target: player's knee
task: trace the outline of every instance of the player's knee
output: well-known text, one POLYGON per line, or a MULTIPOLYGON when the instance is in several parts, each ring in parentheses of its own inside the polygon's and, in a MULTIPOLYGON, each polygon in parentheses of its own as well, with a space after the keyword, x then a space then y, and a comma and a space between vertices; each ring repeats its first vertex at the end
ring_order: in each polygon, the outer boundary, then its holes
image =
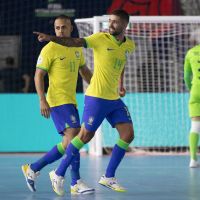
POLYGON ((134 132, 132 128, 128 129, 125 133, 124 131, 124 134, 121 135, 121 139, 128 143, 131 143, 134 139, 134 132))
POLYGON ((64 134, 62 142, 63 147, 66 149, 69 144, 74 137, 77 136, 80 130, 79 128, 67 128, 69 129, 65 129, 63 132, 64 134))
POLYGON ((127 142, 130 143, 133 141, 134 137, 134 130, 132 125, 131 124, 128 128, 127 126, 127 142))
POLYGON ((62 140, 62 144, 64 148, 65 150, 70 142, 69 140, 64 139, 62 140))
POLYGON ((134 139, 134 132, 133 130, 131 137, 131 143, 134 139))
POLYGON ((131 143, 134 139, 134 130, 133 129, 129 131, 128 138, 128 143, 131 143))
POLYGON ((191 121, 191 126, 190 133, 195 133, 200 134, 200 121, 191 121))
POLYGON ((95 132, 93 132, 89 131, 84 128, 83 127, 78 135, 82 142, 86 144, 87 143, 94 137, 95 132))

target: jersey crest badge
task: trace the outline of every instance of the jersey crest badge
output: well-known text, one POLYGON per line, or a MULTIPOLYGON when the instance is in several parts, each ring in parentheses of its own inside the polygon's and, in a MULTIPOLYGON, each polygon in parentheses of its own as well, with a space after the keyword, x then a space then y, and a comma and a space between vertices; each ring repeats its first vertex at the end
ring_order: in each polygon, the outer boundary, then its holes
POLYGON ((127 49, 125 52, 125 56, 127 60, 129 53, 129 52, 127 49))
POLYGON ((94 117, 89 117, 88 122, 89 125, 92 125, 94 120, 94 117))
POLYGON ((72 123, 76 123, 76 117, 73 115, 71 115, 70 118, 72 122, 72 123))
POLYGON ((80 53, 77 51, 75 51, 76 58, 80 58, 80 53))

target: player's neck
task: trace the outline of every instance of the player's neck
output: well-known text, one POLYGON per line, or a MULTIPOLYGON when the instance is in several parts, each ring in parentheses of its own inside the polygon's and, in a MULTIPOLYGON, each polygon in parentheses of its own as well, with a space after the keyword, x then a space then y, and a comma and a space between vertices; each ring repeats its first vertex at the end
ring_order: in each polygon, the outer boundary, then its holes
POLYGON ((114 36, 117 41, 124 42, 125 41, 125 37, 124 34, 119 34, 121 35, 114 36))

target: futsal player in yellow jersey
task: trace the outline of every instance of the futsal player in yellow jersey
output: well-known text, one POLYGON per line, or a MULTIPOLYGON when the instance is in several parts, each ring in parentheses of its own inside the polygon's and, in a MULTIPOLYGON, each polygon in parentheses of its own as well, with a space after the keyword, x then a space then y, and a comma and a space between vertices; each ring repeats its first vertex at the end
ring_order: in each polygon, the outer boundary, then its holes
POLYGON ((125 36, 125 31, 129 21, 129 16, 124 10, 117 10, 112 12, 109 18, 109 33, 97 33, 84 38, 60 38, 53 36, 47 35, 43 33, 35 32, 38 36, 38 41, 52 41, 65 46, 74 47, 78 47, 83 46, 87 48, 92 48, 94 53, 94 73, 89 86, 86 91, 84 111, 83 113, 81 130, 78 135, 71 141, 66 150, 67 156, 62 161, 58 168, 54 171, 52 173, 51 179, 54 191, 58 194, 64 192, 64 189, 58 181, 60 177, 64 177, 66 171, 68 167, 73 160, 74 156, 78 153, 82 146, 90 141, 94 135, 97 129, 105 118, 107 119, 111 126, 116 128, 119 134, 120 138, 116 145, 113 147, 112 155, 105 174, 100 179, 99 183, 102 185, 119 192, 125 192, 126 190, 124 187, 120 186, 115 177, 115 171, 123 158, 126 150, 134 137, 133 124, 128 109, 119 96, 124 96, 126 92, 123 86, 123 80, 124 68, 128 54, 132 53, 135 47, 135 43, 125 36))
MULTIPOLYGON (((27 184, 30 190, 34 193, 35 189, 35 180, 38 175, 40 170, 47 165, 61 158, 64 154, 66 148, 70 142, 78 133, 80 129, 80 123, 79 116, 76 104, 76 88, 78 75, 78 71, 89 84, 92 74, 86 66, 82 48, 68 48, 52 42, 49 42, 42 50, 39 56, 37 63, 35 75, 35 85, 39 97, 41 114, 47 118, 51 115, 57 130, 63 137, 63 141, 55 146, 39 160, 31 164, 22 165, 22 170, 26 179, 27 184), (48 73, 49 81, 49 85, 46 98, 44 88, 44 76, 48 73)), ((87 186, 80 178, 79 170, 80 166, 80 155, 78 152, 71 163, 71 176, 72 180, 71 185, 71 193, 74 194, 93 193, 94 189, 87 186)), ((56 36, 60 37, 67 37, 71 35, 72 27, 70 18, 64 15, 63 15, 56 18, 54 25, 56 36)), ((62 183, 63 186, 63 180, 59 179, 62 183)))

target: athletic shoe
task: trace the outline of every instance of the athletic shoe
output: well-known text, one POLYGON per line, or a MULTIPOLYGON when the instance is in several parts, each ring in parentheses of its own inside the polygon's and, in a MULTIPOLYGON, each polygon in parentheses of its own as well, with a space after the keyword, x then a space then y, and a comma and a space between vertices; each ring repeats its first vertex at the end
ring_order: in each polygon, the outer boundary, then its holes
POLYGON ((200 165, 198 161, 191 159, 190 162, 189 167, 192 168, 196 168, 200 167, 200 165))
POLYGON ((24 164, 26 165, 22 165, 22 171, 25 177, 27 185, 31 192, 35 192, 36 190, 35 184, 35 180, 39 175, 39 171, 37 172, 35 172, 31 169, 29 164, 24 164))
POLYGON ((80 194, 90 194, 94 193, 95 189, 93 188, 91 188, 84 183, 80 178, 77 182, 78 183, 73 186, 71 186, 71 194, 75 195, 80 194))
POLYGON ((112 177, 108 178, 104 176, 106 175, 104 175, 100 178, 99 183, 100 184, 108 188, 118 192, 126 192, 126 189, 124 187, 120 186, 115 177, 112 177))
POLYGON ((64 177, 56 175, 55 170, 54 170, 49 173, 49 174, 52 185, 52 187, 55 193, 59 195, 60 196, 64 196, 65 193, 64 188, 64 177))

